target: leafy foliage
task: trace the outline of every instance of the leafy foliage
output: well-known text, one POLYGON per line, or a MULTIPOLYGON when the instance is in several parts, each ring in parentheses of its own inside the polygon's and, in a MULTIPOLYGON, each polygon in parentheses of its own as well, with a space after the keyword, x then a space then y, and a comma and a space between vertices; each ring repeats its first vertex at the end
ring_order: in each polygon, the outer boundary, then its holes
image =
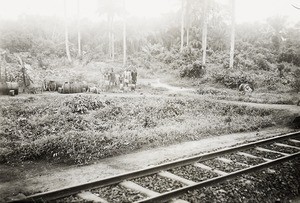
POLYGON ((203 65, 202 67, 202 63, 198 61, 196 61, 192 64, 187 65, 181 72, 180 75, 182 77, 196 78, 200 78, 204 76, 206 69, 203 65))
POLYGON ((294 83, 293 81, 292 86, 296 92, 300 92, 300 69, 297 69, 294 73, 294 83))
MULTIPOLYGON (((90 97, 84 97, 80 95, 76 96, 69 101, 67 101, 63 104, 70 108, 70 109, 72 113, 77 113, 82 114, 86 113, 90 110, 94 110, 105 107, 103 103, 100 101, 90 97)), ((111 103, 108 101, 106 101, 106 103, 111 103)))
POLYGON ((300 49, 294 48, 290 48, 282 50, 278 57, 278 61, 280 62, 284 62, 291 63, 297 66, 300 66, 300 49))
POLYGON ((214 78, 217 83, 220 83, 229 88, 238 88, 240 84, 244 83, 248 83, 249 84, 253 87, 255 86, 254 82, 254 78, 249 75, 247 75, 240 71, 233 72, 229 70, 224 70, 226 71, 219 72, 214 75, 214 78))
POLYGON ((152 100, 145 98, 114 98, 114 100, 100 98, 96 96, 84 95, 67 98, 57 97, 54 102, 52 97, 37 98, 39 97, 17 98, 9 102, 3 100, 0 110, 4 116, 1 121, 1 127, 0 131, 1 139, 6 141, 0 143, 0 148, 5 148, 0 153, 1 162, 45 159, 50 161, 83 164, 90 163, 101 158, 128 152, 136 149, 157 146, 191 140, 195 140, 214 132, 220 132, 224 133, 253 130, 262 127, 271 126, 282 120, 277 115, 283 115, 276 111, 242 107, 194 99, 160 98, 152 100), (232 119, 232 123, 228 126, 227 117, 232 119))

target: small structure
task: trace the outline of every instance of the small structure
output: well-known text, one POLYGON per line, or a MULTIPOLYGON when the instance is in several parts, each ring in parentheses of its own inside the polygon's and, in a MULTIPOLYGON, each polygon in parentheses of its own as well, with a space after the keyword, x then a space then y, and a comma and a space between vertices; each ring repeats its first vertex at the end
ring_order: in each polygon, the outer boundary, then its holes
POLYGON ((73 82, 65 82, 60 89, 58 89, 59 91, 57 92, 67 94, 75 93, 79 93, 86 92, 88 89, 88 85, 84 84, 85 83, 73 82))
POLYGON ((19 91, 19 86, 17 82, 0 82, 0 94, 3 95, 8 95, 14 96, 14 95, 18 95, 19 91), (13 91, 13 95, 12 94, 12 90, 13 91))
POLYGON ((15 90, 10 90, 9 93, 10 96, 14 96, 15 94, 15 90))
POLYGON ((253 86, 252 88, 248 83, 243 83, 239 85, 239 91, 241 91, 245 93, 253 92, 254 88, 253 90, 253 86))

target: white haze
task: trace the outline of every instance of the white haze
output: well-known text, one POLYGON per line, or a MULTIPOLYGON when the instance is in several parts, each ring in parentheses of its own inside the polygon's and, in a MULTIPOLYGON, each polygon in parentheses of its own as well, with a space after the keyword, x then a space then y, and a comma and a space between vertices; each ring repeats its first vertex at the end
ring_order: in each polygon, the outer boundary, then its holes
MULTIPOLYGON (((295 9, 291 4, 300 5, 300 0, 236 0, 236 18, 238 23, 243 22, 249 22, 262 21, 269 17, 276 15, 287 16, 289 21, 294 22, 300 21, 300 10, 295 9)), ((64 0, 0 0, 0 18, 9 19, 17 19, 19 16, 26 15, 59 16, 60 17, 64 16, 64 0)), ((163 14, 173 11, 179 10, 181 5, 181 0, 126 0, 126 6, 128 13, 132 16, 143 18, 148 18, 159 17, 163 14)), ((97 0, 80 0, 80 14, 81 18, 87 18, 97 22, 100 18, 96 11, 97 7, 97 0)), ((75 18, 77 11, 77 0, 66 0, 68 9, 67 14, 69 18, 75 18)), ((228 4, 230 0, 219 0, 217 1, 223 4, 228 4)))

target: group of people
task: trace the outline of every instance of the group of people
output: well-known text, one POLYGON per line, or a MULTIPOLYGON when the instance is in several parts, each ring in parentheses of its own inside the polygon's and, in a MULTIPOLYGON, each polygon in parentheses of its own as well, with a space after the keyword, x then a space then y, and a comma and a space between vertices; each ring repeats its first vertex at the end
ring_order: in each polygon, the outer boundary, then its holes
POLYGON ((135 90, 137 81, 137 70, 134 68, 129 68, 131 67, 127 68, 126 69, 123 73, 119 74, 114 72, 113 68, 108 72, 104 74, 104 79, 106 83, 107 90, 111 89, 115 87, 119 86, 120 90, 135 90))

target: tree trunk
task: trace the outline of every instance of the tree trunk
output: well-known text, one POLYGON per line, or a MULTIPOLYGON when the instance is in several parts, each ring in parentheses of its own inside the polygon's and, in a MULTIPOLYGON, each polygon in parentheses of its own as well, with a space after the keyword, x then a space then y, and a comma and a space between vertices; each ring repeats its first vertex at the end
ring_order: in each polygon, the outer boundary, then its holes
POLYGON ((234 48, 235 44, 235 0, 231 0, 232 8, 231 13, 232 11, 231 22, 231 38, 230 55, 230 59, 229 68, 233 68, 234 62, 234 52, 235 46, 234 48))
POLYGON ((126 23, 124 19, 123 30, 123 66, 127 65, 126 64, 127 58, 127 51, 126 36, 126 23))
POLYGON ((64 9, 65 25, 65 44, 67 57, 69 62, 71 63, 72 61, 69 48, 68 32, 67 16, 66 12, 67 12, 66 4, 66 0, 64 0, 64 9))
POLYGON ((208 4, 207 0, 204 0, 204 5, 203 20, 202 37, 202 51, 203 55, 202 60, 202 65, 205 66, 206 64, 206 55, 207 39, 207 28, 208 12, 207 10, 208 4))
MULTIPOLYGON (((17 55, 17 57, 19 61, 21 67, 22 75, 23 82, 24 84, 24 88, 28 88, 26 87, 30 85, 28 84, 27 86, 26 80, 26 76, 24 75, 26 75, 25 71, 25 67, 23 61, 19 55, 17 55)), ((7 83, 7 79, 6 77, 6 81, 7 83)))
POLYGON ((81 33, 80 18, 80 0, 77 0, 77 22, 78 38, 78 57, 81 58, 81 33))
POLYGON ((1 68, 1 64, 0 66, 0 84, 2 81, 2 77, 1 70, 2 72, 1 68))
POLYGON ((112 30, 111 34, 112 38, 111 37, 112 42, 111 40, 112 48, 112 60, 114 61, 115 56, 114 43, 115 39, 113 38, 115 38, 114 33, 113 18, 112 19, 112 23, 110 24, 112 24, 111 28, 112 26, 112 30))
POLYGON ((4 74, 5 78, 4 76, 4 82, 7 82, 7 67, 5 65, 4 70, 4 74))
POLYGON ((108 16, 108 56, 110 60, 111 58, 111 23, 110 16, 108 16))
POLYGON ((182 6, 181 10, 182 8, 181 12, 182 16, 181 14, 181 41, 180 52, 184 51, 183 50, 184 40, 184 0, 182 0, 182 6))
POLYGON ((186 45, 188 48, 189 44, 189 38, 190 22, 190 10, 191 2, 192 1, 188 0, 186 2, 186 45))
POLYGON ((109 46, 108 50, 109 52, 109 59, 114 60, 114 39, 113 24, 113 16, 109 16, 108 19, 108 23, 109 29, 108 27, 109 32, 108 30, 109 40, 108 44, 109 46))
POLYGON ((186 33, 187 37, 186 35, 186 45, 188 48, 189 44, 189 28, 187 28, 186 33))
POLYGON ((123 0, 123 9, 124 13, 123 26, 123 66, 125 66, 126 65, 127 53, 126 35, 126 13, 125 0, 123 0))

